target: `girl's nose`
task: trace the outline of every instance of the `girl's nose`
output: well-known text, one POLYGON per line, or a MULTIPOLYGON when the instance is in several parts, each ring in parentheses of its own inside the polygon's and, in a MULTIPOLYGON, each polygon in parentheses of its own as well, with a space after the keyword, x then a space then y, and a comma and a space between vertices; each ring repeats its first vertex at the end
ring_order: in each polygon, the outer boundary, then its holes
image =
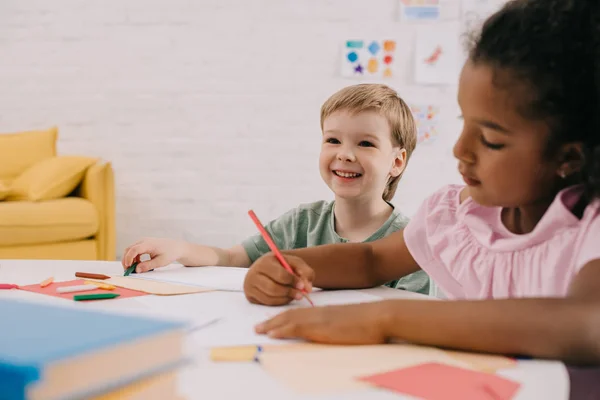
POLYGON ((454 157, 463 162, 469 164, 475 163, 476 158, 475 154, 472 149, 472 141, 466 131, 463 128, 463 131, 457 140, 453 148, 453 153, 454 157))

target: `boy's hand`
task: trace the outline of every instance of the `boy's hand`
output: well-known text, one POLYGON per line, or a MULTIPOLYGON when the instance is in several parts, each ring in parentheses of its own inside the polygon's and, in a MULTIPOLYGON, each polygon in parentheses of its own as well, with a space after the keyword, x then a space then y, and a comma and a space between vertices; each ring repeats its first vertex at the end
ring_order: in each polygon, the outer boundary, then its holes
POLYGON ((385 302, 380 302, 367 303, 339 306, 333 306, 309 308, 300 308, 286 311, 256 326, 256 332, 260 334, 267 334, 272 338, 282 339, 287 338, 297 338, 320 343, 356 345, 361 344, 379 344, 387 342, 383 321, 385 317, 385 302))
POLYGON ((122 261, 123 268, 126 269, 131 266, 134 262, 137 262, 136 273, 140 273, 168 265, 183 257, 185 250, 186 242, 178 240, 158 238, 146 238, 139 241, 125 249, 122 261), (140 258, 144 253, 150 255, 150 260, 145 261, 141 261, 140 258))
POLYGON ((294 256, 284 255, 286 260, 298 277, 291 274, 282 266, 273 253, 267 253, 255 261, 250 268, 245 278, 244 285, 244 291, 247 299, 252 303, 268 305, 274 306, 286 304, 293 300, 299 300, 303 298, 302 290, 306 290, 307 294, 311 292, 314 278, 314 272, 301 258, 294 256))

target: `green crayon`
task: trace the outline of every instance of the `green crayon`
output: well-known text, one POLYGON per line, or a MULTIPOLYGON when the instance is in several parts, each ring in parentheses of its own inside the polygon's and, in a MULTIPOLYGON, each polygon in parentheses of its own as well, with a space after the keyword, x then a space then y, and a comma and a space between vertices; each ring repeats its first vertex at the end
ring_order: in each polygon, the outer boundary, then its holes
POLYGON ((108 299, 112 299, 117 297, 121 295, 120 294, 114 293, 103 293, 99 294, 89 294, 75 295, 72 300, 79 301, 93 300, 108 299))

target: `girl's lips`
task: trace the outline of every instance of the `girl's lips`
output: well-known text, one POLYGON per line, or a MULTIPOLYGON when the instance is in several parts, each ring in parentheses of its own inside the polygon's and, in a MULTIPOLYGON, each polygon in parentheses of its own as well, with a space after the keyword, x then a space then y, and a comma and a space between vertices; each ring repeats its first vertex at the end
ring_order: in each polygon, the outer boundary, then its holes
POLYGON ((480 184, 481 184, 481 182, 475 179, 469 177, 463 174, 462 173, 462 177, 465 183, 469 186, 476 186, 480 184))

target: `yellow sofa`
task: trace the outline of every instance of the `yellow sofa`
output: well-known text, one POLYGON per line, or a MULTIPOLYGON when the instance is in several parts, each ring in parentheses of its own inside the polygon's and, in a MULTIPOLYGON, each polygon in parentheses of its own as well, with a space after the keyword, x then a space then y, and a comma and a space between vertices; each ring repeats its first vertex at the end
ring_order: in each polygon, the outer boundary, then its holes
POLYGON ((93 157, 57 155, 56 147, 58 128, 43 130, 0 134, 0 259, 115 260, 115 209, 113 169, 110 163, 93 157))

